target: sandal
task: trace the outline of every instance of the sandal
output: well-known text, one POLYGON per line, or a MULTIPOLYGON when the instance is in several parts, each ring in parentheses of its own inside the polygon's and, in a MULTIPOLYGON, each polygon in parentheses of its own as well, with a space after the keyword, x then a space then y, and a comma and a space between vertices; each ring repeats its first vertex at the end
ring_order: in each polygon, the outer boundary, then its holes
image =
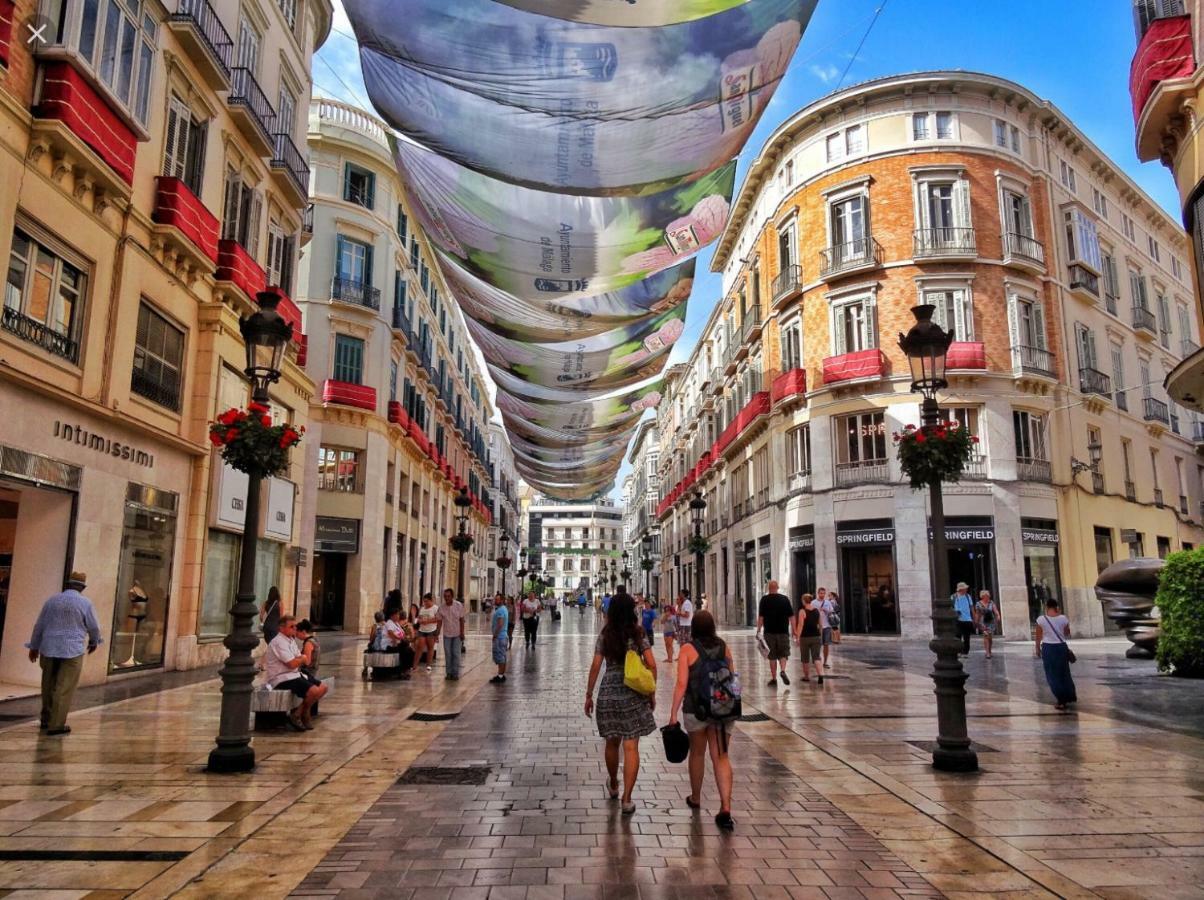
POLYGON ((691 797, 687 797, 685 801, 688 807, 695 810, 699 810, 701 807, 701 803, 697 801, 694 801, 691 797))
POLYGON ((616 778, 607 788, 609 799, 613 801, 618 800, 620 796, 619 791, 618 781, 616 778))
POLYGON ((623 805, 621 809, 621 814, 626 817, 633 815, 636 811, 636 805, 633 801, 623 805))
POLYGON ((730 831, 734 829, 734 821, 731 816, 730 812, 721 812, 715 816, 716 825, 721 829, 730 831))
POLYGON ((295 731, 302 732, 306 730, 302 722, 290 712, 287 714, 286 719, 288 727, 295 731))

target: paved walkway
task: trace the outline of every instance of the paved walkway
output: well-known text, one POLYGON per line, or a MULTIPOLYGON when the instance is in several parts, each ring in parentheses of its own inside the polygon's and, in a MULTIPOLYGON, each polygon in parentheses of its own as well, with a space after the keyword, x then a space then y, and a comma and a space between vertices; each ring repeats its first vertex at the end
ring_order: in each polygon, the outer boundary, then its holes
MULTIPOLYGON (((933 773, 922 745, 935 734, 928 656, 921 645, 858 638, 839 648, 827 683, 770 688, 747 631, 732 637, 747 689, 746 712, 768 718, 740 724, 732 746, 737 770, 734 835, 713 827, 714 791, 708 780, 702 816, 687 811, 685 769, 664 764, 657 736, 645 742, 636 816, 626 821, 604 796, 599 743, 580 711, 595 622, 569 613, 530 655, 517 646, 513 678, 503 689, 490 686, 484 637, 473 637, 464 680, 449 684, 438 671, 406 683, 362 683, 356 646, 324 654, 324 673, 339 679, 314 733, 262 733, 254 739, 261 766, 250 776, 214 776, 202 771, 217 723, 219 683, 212 679, 137 695, 73 713, 69 739, 46 738, 25 721, 0 730, 0 893, 24 897, 325 897, 508 898, 1020 896, 1197 898, 1204 892, 1204 792, 1198 775, 1204 740, 1192 715, 1167 723, 1176 707, 1199 713, 1204 685, 1156 677, 1150 664, 1123 660, 1123 642, 1078 642, 1081 712, 1064 716, 1053 712, 1027 645, 1006 645, 992 661, 971 658, 970 725, 983 768, 976 776, 933 773), (480 785, 427 784, 450 768, 485 779, 480 785), (414 712, 459 715, 449 720, 411 719, 414 712)), ((660 696, 660 720, 668 702, 666 681, 660 696)))

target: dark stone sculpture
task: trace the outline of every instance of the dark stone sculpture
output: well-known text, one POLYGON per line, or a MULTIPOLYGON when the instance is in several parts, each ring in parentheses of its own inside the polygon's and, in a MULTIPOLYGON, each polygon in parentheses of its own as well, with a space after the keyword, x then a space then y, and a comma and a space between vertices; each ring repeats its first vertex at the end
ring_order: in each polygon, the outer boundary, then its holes
POLYGON ((1154 607, 1159 578, 1163 563, 1161 559, 1145 557, 1117 561, 1100 573, 1095 586, 1095 592, 1103 607, 1104 614, 1122 628, 1133 645, 1126 652, 1127 658, 1142 659, 1153 659, 1160 634, 1160 621, 1150 615, 1154 607))

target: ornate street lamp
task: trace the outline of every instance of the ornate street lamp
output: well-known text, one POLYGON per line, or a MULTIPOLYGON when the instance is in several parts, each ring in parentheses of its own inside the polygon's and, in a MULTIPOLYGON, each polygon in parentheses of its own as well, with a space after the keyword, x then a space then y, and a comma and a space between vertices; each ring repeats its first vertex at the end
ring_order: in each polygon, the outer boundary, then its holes
POLYGON ((507 571, 512 563, 512 559, 507 554, 509 537, 504 531, 500 539, 501 546, 499 555, 496 560, 496 564, 502 571, 502 595, 506 596, 507 576, 507 571))
POLYGON ((623 566, 621 573, 622 581, 626 591, 630 592, 630 580, 631 572, 629 566, 629 554, 627 550, 624 550, 622 554, 623 566))
POLYGON ((527 562, 528 552, 526 547, 522 547, 520 551, 521 567, 517 570, 516 574, 519 579, 519 593, 521 594, 524 588, 526 577, 529 573, 527 566, 527 562))
POLYGON ((612 557, 609 561, 609 567, 610 573, 609 578, 612 594, 614 591, 617 583, 616 562, 612 557))
MULTIPOLYGON (((936 657, 932 674, 937 699, 938 727, 937 746, 933 753, 933 767, 945 771, 964 772, 977 771, 977 754, 971 748, 966 716, 965 685, 967 678, 958 655, 960 643, 956 635, 956 614, 947 597, 938 594, 946 589, 949 578, 941 477, 929 479, 933 585, 932 618, 935 632, 930 647, 936 657)), ((948 386, 945 377, 947 352, 954 336, 953 331, 945 331, 931 319, 936 308, 932 305, 920 305, 912 309, 916 322, 907 334, 899 336, 899 345, 908 358, 912 377, 911 391, 922 394, 921 430, 935 430, 942 421, 936 393, 948 386)))
MULTIPOLYGON (((255 753, 251 746, 250 725, 253 684, 256 668, 251 652, 258 646, 258 637, 252 630, 258 611, 255 599, 255 568, 262 479, 266 473, 251 466, 248 475, 237 595, 230 612, 231 630, 223 642, 229 652, 221 670, 222 694, 219 729, 215 747, 208 756, 208 771, 222 773, 247 772, 255 767, 255 753)), ((269 400, 269 387, 280 379, 284 353, 293 331, 292 325, 282 319, 276 308, 280 297, 274 293, 263 292, 257 295, 259 309, 253 314, 240 320, 240 329, 246 346, 246 367, 243 371, 252 384, 252 402, 267 406, 269 400)))
POLYGON ((645 533, 641 542, 642 551, 641 566, 645 573, 645 597, 651 597, 650 581, 651 573, 654 565, 651 555, 652 538, 650 533, 645 533))
POLYGON ((695 492, 689 504, 694 527, 694 534, 691 540, 691 548, 695 555, 695 591, 694 602, 696 607, 701 600, 704 587, 703 569, 705 553, 709 550, 709 545, 702 533, 704 514, 707 504, 700 490, 695 492))
POLYGON ((458 510, 456 517, 458 524, 458 531, 450 543, 453 550, 458 551, 459 559, 457 578, 457 598, 464 603, 464 587, 466 572, 466 554, 473 544, 473 539, 467 532, 467 525, 469 517, 468 510, 471 505, 467 487, 461 487, 453 501, 458 510))

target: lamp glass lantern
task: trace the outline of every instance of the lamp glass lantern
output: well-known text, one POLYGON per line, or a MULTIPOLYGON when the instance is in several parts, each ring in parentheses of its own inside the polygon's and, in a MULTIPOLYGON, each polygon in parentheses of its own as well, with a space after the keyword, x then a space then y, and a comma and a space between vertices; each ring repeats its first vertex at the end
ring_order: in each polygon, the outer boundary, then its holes
POLYGON ((912 308, 916 322, 908 332, 899 336, 899 346, 907 356, 912 378, 911 390, 921 394, 925 400, 935 400, 937 391, 947 388, 946 372, 947 354, 954 337, 954 331, 946 331, 932 319, 937 307, 931 304, 923 304, 912 308))
POLYGON ((285 350, 293 335, 293 326, 282 318, 277 309, 280 298, 278 294, 264 291, 257 294, 258 311, 240 320, 240 331, 244 340, 246 356, 245 374, 251 380, 255 398, 266 398, 268 387, 280 379, 285 350))

